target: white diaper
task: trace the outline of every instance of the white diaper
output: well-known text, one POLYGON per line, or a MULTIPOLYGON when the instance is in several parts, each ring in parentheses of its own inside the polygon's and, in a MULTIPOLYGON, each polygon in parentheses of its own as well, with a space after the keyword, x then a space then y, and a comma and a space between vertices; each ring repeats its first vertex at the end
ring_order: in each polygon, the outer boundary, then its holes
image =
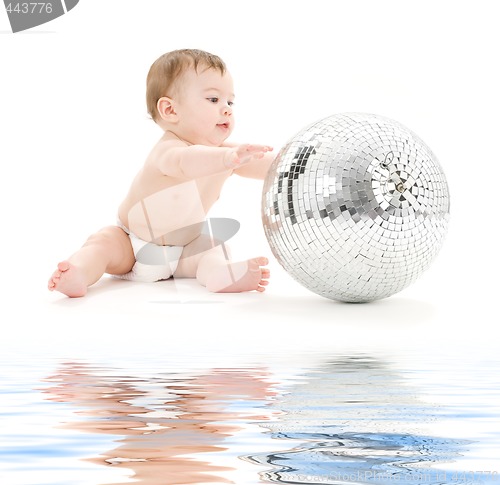
POLYGON ((116 275, 117 278, 133 281, 148 282, 154 282, 168 279, 173 276, 184 248, 180 246, 160 246, 143 240, 127 230, 123 225, 119 224, 122 229, 129 235, 136 261, 131 271, 123 275, 116 275))

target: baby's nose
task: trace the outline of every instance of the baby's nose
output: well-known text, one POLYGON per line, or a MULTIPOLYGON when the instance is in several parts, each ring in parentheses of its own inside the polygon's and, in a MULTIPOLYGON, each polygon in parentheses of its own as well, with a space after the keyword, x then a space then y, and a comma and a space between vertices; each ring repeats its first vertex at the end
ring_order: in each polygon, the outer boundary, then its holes
POLYGON ((228 104, 226 103, 223 108, 223 113, 226 115, 231 115, 232 113, 232 107, 228 104))

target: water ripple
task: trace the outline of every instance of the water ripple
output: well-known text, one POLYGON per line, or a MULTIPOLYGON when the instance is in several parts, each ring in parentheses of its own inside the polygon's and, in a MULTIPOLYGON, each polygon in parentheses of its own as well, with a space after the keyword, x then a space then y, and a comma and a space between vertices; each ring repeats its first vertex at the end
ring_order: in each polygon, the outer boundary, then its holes
POLYGON ((156 485, 168 483, 236 483, 240 485, 267 483, 381 484, 409 483, 425 485, 459 484, 498 485, 498 457, 500 434, 494 424, 500 422, 498 363, 461 363, 463 371, 457 373, 457 362, 396 361, 378 356, 333 354, 319 357, 291 372, 286 361, 272 369, 260 364, 237 368, 210 367, 185 370, 176 361, 145 371, 137 361, 128 368, 104 366, 89 362, 25 362, 10 366, 0 382, 0 481, 1 485, 124 484, 156 485), (478 459, 487 465, 480 468, 478 459))

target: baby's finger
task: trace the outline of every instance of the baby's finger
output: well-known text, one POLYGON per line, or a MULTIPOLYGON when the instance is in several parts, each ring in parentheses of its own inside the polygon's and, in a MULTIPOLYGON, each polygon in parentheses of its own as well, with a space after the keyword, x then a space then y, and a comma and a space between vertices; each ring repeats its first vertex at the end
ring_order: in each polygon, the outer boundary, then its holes
POLYGON ((248 145, 247 147, 247 151, 258 152, 263 152, 272 151, 272 148, 268 146, 262 145, 248 145))

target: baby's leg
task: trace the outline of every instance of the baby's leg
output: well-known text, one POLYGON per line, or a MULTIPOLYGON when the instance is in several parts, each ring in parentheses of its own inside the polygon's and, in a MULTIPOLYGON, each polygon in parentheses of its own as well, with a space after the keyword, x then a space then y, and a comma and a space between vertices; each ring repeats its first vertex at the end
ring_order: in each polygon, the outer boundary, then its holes
POLYGON ((238 262, 232 262, 221 258, 217 255, 205 255, 200 261, 196 277, 200 283, 207 287, 208 290, 214 292, 242 292, 255 290, 261 292, 265 291, 270 275, 269 269, 263 267, 269 263, 266 257, 258 257, 238 262))
POLYGON ((75 253, 67 260, 60 262, 48 282, 48 288, 52 291, 57 290, 71 297, 80 297, 86 295, 88 287, 98 281, 104 273, 115 274, 124 274, 131 270, 135 262, 133 251, 128 235, 120 227, 109 226, 90 236, 82 248, 75 253))
POLYGON ((185 247, 174 277, 194 277, 211 292, 242 292, 255 290, 261 292, 265 291, 270 275, 269 269, 263 267, 268 264, 267 258, 263 257, 252 258, 244 261, 234 262, 229 259, 227 246, 220 244, 215 246, 209 237, 201 235, 185 247))

